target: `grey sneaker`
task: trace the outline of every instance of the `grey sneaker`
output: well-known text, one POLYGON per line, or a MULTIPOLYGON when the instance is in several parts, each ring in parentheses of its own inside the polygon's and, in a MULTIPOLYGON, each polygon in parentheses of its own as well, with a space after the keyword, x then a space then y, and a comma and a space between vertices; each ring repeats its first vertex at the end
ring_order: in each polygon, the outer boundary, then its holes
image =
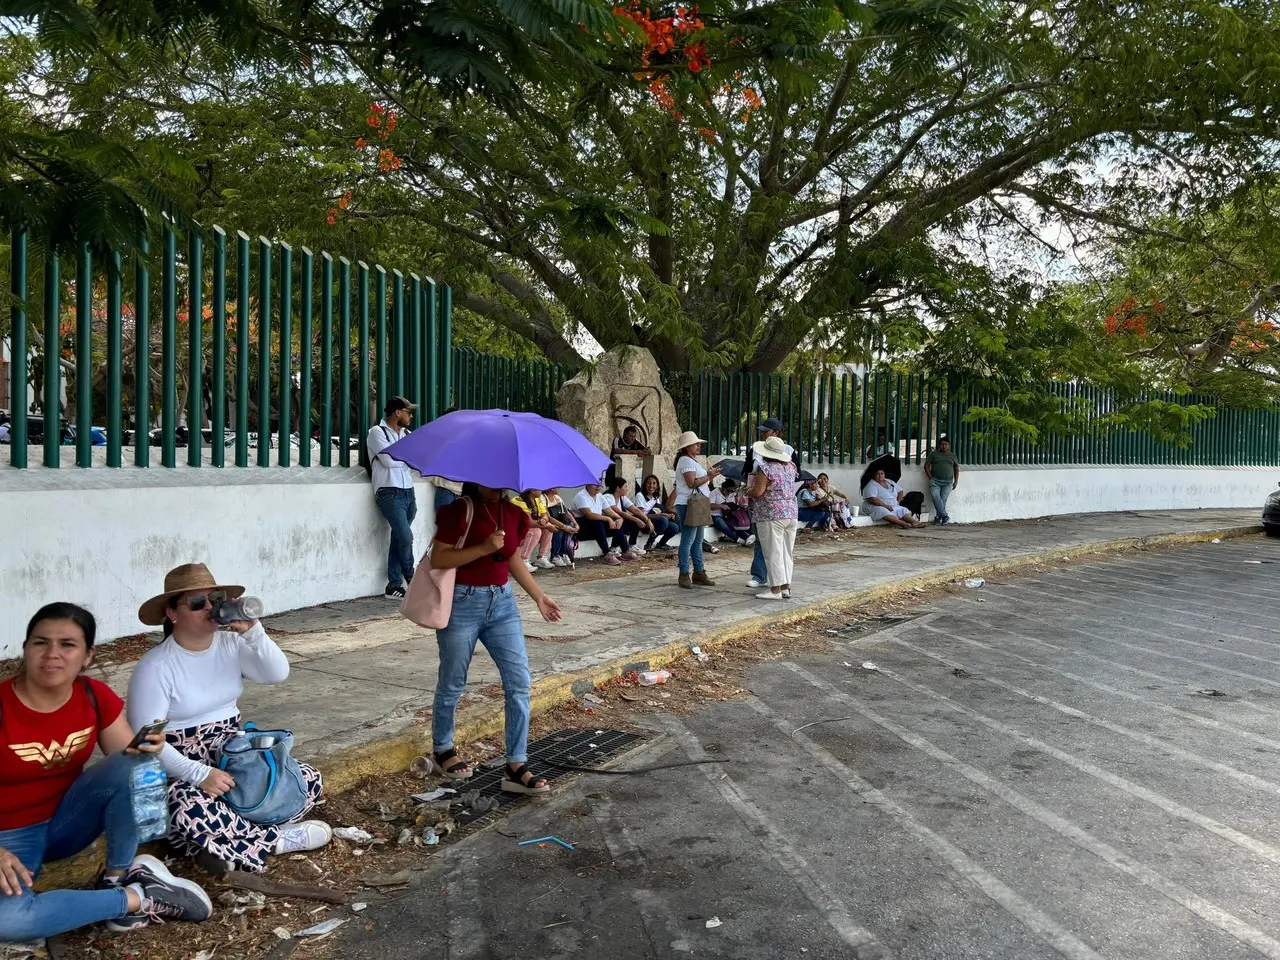
POLYGON ((176 921, 203 922, 212 916, 212 905, 208 896, 200 886, 192 881, 176 877, 155 857, 146 854, 136 857, 132 866, 119 881, 121 886, 139 885, 143 893, 142 907, 138 912, 106 923, 107 928, 115 932, 126 932, 150 922, 162 923, 176 921))

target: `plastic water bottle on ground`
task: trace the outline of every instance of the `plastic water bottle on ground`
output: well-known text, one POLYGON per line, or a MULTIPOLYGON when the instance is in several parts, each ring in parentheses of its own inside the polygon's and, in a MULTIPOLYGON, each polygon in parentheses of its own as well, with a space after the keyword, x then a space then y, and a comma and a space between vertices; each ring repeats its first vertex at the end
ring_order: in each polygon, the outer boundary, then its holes
POLYGON ((158 759, 154 756, 149 755, 135 763, 131 778, 133 813, 138 829, 138 842, 147 842, 163 838, 168 830, 168 787, 166 775, 158 759))
POLYGON ((666 682, 671 676, 669 671, 663 669, 655 671, 647 671, 639 673, 638 678, 639 685, 646 686, 661 684, 666 682))

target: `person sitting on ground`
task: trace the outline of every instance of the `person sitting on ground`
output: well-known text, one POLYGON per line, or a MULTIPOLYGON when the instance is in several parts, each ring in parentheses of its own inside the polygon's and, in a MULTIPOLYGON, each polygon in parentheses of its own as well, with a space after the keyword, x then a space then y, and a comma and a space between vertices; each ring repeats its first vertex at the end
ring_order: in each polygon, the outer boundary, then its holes
POLYGON ((872 478, 862 490, 865 508, 873 521, 885 520, 892 525, 902 527, 918 527, 922 525, 902 503, 905 492, 896 482, 888 479, 883 470, 877 470, 872 478))
POLYGON ((852 516, 846 512, 851 500, 847 494, 831 485, 829 475, 825 473, 819 473, 817 480, 818 489, 825 495, 825 503, 835 522, 836 527, 851 527, 852 516))
POLYGON ((165 575, 163 592, 142 604, 137 615, 145 626, 163 626, 165 640, 141 657, 130 680, 127 697, 129 722, 140 725, 165 718, 166 745, 160 759, 170 780, 170 842, 215 876, 235 870, 264 873, 268 856, 320 849, 330 841, 333 831, 323 820, 299 820, 322 799, 322 776, 308 764, 299 764, 307 788, 308 805, 296 820, 277 826, 251 823, 221 798, 236 785, 232 777, 218 767, 223 745, 241 732, 238 702, 245 679, 264 684, 280 684, 290 675, 288 658, 257 621, 222 624, 213 619, 220 603, 243 595, 243 586, 219 584, 204 563, 187 563, 171 570, 165 575))
POLYGON ((163 747, 163 734, 154 733, 133 749, 134 732, 125 719, 122 700, 108 685, 81 675, 93 661, 97 622, 85 608, 59 601, 40 608, 28 623, 18 675, 0 684, 0 758, 0 942, 40 940, 103 921, 115 932, 126 932, 154 921, 205 921, 213 914, 207 894, 194 882, 174 877, 156 857, 137 854, 139 827, 133 810, 132 779, 141 752, 155 755, 163 747), (33 891, 33 885, 45 863, 70 857, 91 846, 99 836, 105 837, 105 872, 96 890, 33 891), (105 760, 87 768, 95 747, 101 748, 105 760))
POLYGON ((731 478, 725 478, 718 489, 713 490, 709 497, 712 511, 713 525, 724 541, 746 546, 753 546, 756 539, 750 530, 750 517, 739 517, 741 510, 739 503, 739 492, 736 481, 731 478), (746 520, 746 527, 737 526, 734 521, 740 522, 746 520))
POLYGON ((805 480, 797 493, 798 509, 798 521, 801 526, 808 529, 833 529, 834 523, 829 508, 826 491, 821 489, 816 479, 805 480))
POLYGON ((638 508, 627 494, 628 484, 626 480, 616 475, 607 479, 604 500, 607 512, 623 522, 622 531, 628 542, 630 551, 637 556, 644 556, 648 550, 637 545, 638 536, 643 533, 652 541, 654 529, 646 514, 638 508))
POLYGON ((548 505, 548 515, 553 528, 551 552, 551 562, 553 567, 563 567, 574 568, 574 539, 580 529, 572 514, 564 504, 560 496, 558 488, 550 488, 545 491, 548 505))
POLYGON ((668 550, 674 549, 670 544, 670 540, 679 534, 680 528, 674 512, 667 507, 669 495, 656 475, 651 474, 645 478, 634 499, 635 504, 647 517, 652 527, 653 532, 644 546, 647 552, 655 549, 668 550))
POLYGON ((550 569, 553 565, 549 558, 555 528, 550 521, 548 503, 543 491, 536 489, 525 490, 520 499, 513 501, 530 515, 530 530, 520 548, 520 554, 531 572, 540 569, 550 569))
POLYGON ((583 535, 596 541, 600 548, 603 561, 609 565, 617 565, 623 561, 633 561, 639 558, 629 550, 629 546, 622 532, 622 521, 608 513, 600 484, 589 484, 576 494, 572 505, 580 526, 580 540, 583 535))

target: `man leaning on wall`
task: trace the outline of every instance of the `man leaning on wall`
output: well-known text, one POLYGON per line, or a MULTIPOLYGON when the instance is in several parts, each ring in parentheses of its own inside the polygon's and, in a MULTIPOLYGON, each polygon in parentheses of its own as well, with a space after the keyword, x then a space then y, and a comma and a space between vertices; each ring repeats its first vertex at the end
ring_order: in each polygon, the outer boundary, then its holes
POLYGON ((381 452, 396 441, 407 435, 416 404, 401 396, 394 396, 386 404, 382 421, 370 429, 366 441, 372 483, 378 508, 391 528, 387 567, 387 584, 383 595, 391 599, 404 599, 405 586, 412 578, 414 567, 414 554, 412 524, 417 514, 413 475, 408 465, 381 452))

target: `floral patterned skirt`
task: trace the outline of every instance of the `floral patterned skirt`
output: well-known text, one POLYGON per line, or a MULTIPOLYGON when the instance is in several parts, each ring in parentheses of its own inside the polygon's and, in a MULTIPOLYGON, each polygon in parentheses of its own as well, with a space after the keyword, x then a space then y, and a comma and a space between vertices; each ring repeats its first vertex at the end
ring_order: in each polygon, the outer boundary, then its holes
MULTIPOLYGON (((169 791, 170 803, 170 827, 167 839, 176 847, 193 857, 203 850, 220 860, 234 864, 237 870, 262 874, 267 868, 267 857, 274 853, 280 838, 279 827, 253 823, 241 817, 220 799, 212 796, 199 787, 180 780, 171 780, 169 791)), ((239 716, 168 733, 165 740, 185 756, 213 767, 217 766, 223 744, 241 730, 239 716)), ((323 787, 320 773, 307 764, 299 763, 306 783, 310 802, 306 810, 295 819, 300 819, 322 800, 323 787)))

